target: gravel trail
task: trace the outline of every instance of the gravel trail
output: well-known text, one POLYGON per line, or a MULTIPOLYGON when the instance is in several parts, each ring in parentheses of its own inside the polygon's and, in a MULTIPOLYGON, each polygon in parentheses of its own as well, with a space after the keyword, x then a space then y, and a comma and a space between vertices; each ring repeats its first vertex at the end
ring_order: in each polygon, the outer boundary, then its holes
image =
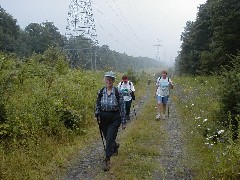
POLYGON ((154 177, 154 179, 161 180, 161 179, 172 180, 188 180, 193 179, 193 175, 190 169, 187 168, 186 163, 186 157, 187 159, 184 149, 184 141, 182 135, 182 131, 181 120, 176 111, 175 104, 171 101, 169 101, 170 105, 170 114, 169 118, 164 121, 164 129, 166 133, 166 139, 165 146, 161 148, 161 152, 162 156, 159 158, 159 162, 163 167, 164 169, 162 173, 156 173, 154 177))
MULTIPOLYGON (((160 147, 161 155, 158 160, 162 167, 163 167, 163 171, 154 173, 153 180, 182 180, 180 179, 188 180, 193 179, 193 174, 190 169, 185 166, 186 162, 186 155, 184 149, 184 142, 182 136, 182 131, 181 120, 179 116, 176 111, 175 104, 170 99, 169 103, 170 105, 170 117, 164 121, 163 126, 166 136, 165 147, 160 147)), ((103 145, 99 138, 95 143, 89 145, 84 149, 79 152, 79 155, 76 160, 67 171, 67 174, 62 178, 58 178, 61 180, 90 180, 97 179, 96 177, 103 172, 102 168, 102 164, 104 157, 103 145)), ((150 92, 147 86, 146 94, 137 105, 132 108, 131 117, 133 120, 141 109, 144 104, 150 99, 150 92)), ((111 178, 114 179, 114 177, 111 178)))

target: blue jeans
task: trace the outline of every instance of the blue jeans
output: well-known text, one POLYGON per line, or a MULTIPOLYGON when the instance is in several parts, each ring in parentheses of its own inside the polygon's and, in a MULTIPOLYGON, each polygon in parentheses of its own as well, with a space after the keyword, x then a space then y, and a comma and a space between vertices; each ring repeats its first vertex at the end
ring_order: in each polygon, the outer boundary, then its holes
POLYGON ((116 112, 103 112, 101 113, 100 124, 101 129, 103 133, 103 135, 106 141, 106 148, 105 152, 106 158, 110 158, 113 154, 114 153, 114 149, 116 146, 116 139, 119 127, 120 127, 121 121, 120 112, 118 111, 116 112))

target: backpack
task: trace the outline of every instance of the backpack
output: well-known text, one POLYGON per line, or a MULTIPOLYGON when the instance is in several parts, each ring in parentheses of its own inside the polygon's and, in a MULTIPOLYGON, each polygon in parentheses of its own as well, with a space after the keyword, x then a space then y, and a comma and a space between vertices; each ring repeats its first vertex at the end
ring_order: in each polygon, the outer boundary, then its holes
MULTIPOLYGON (((130 93, 130 94, 132 98, 132 100, 135 100, 135 95, 133 91, 130 93)), ((129 82, 130 88, 132 84, 129 80, 129 82)), ((120 87, 122 86, 123 82, 121 82, 120 87)))
MULTIPOLYGON (((115 95, 118 103, 119 105, 119 101, 120 97, 118 89, 115 87, 114 86, 115 91, 115 95)), ((98 95, 98 101, 100 102, 103 95, 103 91, 105 87, 103 87, 100 91, 98 95)))

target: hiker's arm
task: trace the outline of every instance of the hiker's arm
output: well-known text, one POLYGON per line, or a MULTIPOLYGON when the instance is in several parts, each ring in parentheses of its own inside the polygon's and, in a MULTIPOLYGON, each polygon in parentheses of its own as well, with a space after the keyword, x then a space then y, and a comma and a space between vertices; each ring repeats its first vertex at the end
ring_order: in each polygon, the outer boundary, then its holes
POLYGON ((99 98, 100 96, 100 92, 99 90, 96 102, 95 115, 96 118, 100 117, 101 105, 101 99, 99 98))

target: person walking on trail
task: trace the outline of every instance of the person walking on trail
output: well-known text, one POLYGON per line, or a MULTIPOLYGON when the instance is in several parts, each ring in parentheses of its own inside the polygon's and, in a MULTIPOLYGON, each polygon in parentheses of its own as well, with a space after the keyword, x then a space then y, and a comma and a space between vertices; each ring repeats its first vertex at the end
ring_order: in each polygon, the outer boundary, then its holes
POLYGON ((156 119, 161 119, 159 118, 166 119, 166 105, 167 105, 170 92, 170 89, 173 89, 173 85, 172 80, 168 77, 167 76, 167 71, 163 70, 161 73, 161 77, 158 78, 156 82, 156 88, 154 92, 154 98, 157 98, 157 112, 156 119))
POLYGON ((99 124, 99 128, 101 133, 104 137, 106 142, 105 155, 104 164, 104 168, 103 166, 104 171, 109 171, 110 167, 110 160, 111 156, 116 155, 117 155, 119 146, 119 143, 116 143, 116 139, 120 125, 122 124, 122 129, 126 129, 126 118, 125 105, 124 101, 123 96, 118 90, 117 88, 113 86, 113 85, 115 81, 115 74, 111 71, 105 73, 104 79, 105 79, 106 86, 99 90, 96 105, 95 116, 99 124))
POLYGON ((129 80, 127 76, 125 74, 122 78, 122 80, 118 85, 117 87, 119 91, 123 94, 125 103, 126 112, 126 116, 127 120, 130 120, 130 110, 132 102, 132 100, 135 100, 135 96, 134 95, 135 89, 133 83, 130 81, 129 80))
POLYGON ((150 85, 151 81, 150 77, 149 79, 148 77, 148 85, 150 85))

